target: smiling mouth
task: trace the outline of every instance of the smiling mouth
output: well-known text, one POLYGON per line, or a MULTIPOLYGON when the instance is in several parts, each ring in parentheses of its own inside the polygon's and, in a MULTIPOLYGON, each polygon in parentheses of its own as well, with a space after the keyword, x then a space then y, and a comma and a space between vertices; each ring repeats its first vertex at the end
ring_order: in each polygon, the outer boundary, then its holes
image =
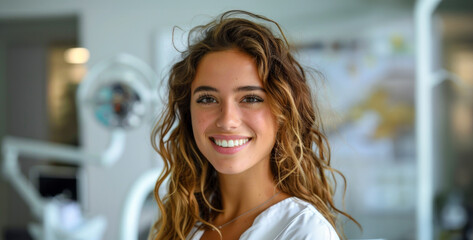
POLYGON ((216 145, 221 147, 228 148, 237 147, 246 144, 249 140, 250 142, 251 138, 241 139, 228 140, 222 139, 218 139, 210 138, 216 145))

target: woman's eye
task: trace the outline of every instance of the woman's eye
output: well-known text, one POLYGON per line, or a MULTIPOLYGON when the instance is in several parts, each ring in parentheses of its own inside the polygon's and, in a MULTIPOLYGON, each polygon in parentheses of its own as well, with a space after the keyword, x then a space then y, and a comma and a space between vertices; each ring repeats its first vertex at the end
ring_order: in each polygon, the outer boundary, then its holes
POLYGON ((255 95, 251 95, 249 96, 245 96, 242 101, 242 102, 247 103, 259 103, 265 101, 260 97, 255 95))
POLYGON ((197 103, 208 104, 217 102, 215 101, 217 100, 213 97, 209 95, 202 95, 204 96, 200 96, 197 100, 197 103))

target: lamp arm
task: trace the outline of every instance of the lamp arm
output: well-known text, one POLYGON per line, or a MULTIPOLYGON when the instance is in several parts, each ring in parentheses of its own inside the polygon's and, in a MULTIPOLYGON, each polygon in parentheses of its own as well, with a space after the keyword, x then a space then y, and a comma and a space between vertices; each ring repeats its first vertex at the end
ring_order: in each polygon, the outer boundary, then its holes
POLYGON ((37 190, 21 172, 18 161, 20 155, 37 159, 40 158, 52 158, 56 162, 69 163, 82 165, 85 164, 95 164, 108 167, 114 164, 122 154, 126 140, 126 135, 123 129, 116 129, 111 134, 111 139, 108 147, 102 154, 92 154, 85 151, 80 148, 67 145, 14 137, 9 136, 5 137, 2 143, 3 161, 3 173, 6 178, 15 188, 31 209, 35 216, 42 220, 44 214, 45 201, 40 195, 37 190))

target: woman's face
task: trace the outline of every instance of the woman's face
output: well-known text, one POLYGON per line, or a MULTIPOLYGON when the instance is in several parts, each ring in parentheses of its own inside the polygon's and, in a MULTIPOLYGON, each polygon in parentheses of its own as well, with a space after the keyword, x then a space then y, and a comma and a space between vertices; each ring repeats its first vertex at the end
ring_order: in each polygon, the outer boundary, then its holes
POLYGON ((275 143, 277 128, 276 118, 271 112, 266 93, 258 74, 256 64, 252 57, 238 50, 233 49, 223 51, 208 53, 201 60, 197 68, 196 76, 191 85, 191 101, 190 106, 194 138, 199 149, 219 173, 226 174, 238 174, 259 166, 269 165, 270 154, 275 143))

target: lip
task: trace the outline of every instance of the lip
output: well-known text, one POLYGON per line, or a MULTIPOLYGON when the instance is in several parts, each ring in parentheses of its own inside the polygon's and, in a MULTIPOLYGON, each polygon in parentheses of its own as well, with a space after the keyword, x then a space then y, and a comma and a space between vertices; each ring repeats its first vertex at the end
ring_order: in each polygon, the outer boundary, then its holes
POLYGON ((252 140, 252 138, 251 137, 232 135, 234 136, 222 135, 214 135, 209 138, 209 140, 213 147, 218 153, 230 155, 228 154, 234 154, 240 151, 248 145, 252 140), (223 147, 216 145, 213 139, 224 140, 234 140, 245 139, 249 139, 245 144, 235 147, 223 147))
POLYGON ((209 137, 211 138, 219 140, 232 140, 247 139, 251 139, 251 137, 238 135, 213 135, 209 137))

